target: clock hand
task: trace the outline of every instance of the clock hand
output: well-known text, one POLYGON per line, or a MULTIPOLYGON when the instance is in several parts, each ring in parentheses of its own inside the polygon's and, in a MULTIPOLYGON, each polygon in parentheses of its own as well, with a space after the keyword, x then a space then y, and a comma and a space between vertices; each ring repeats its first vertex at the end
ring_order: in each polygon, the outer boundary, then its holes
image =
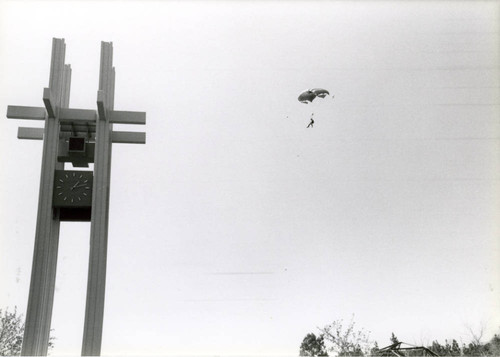
POLYGON ((78 181, 71 187, 71 191, 72 190, 77 187, 77 186, 79 183, 79 181, 78 181))

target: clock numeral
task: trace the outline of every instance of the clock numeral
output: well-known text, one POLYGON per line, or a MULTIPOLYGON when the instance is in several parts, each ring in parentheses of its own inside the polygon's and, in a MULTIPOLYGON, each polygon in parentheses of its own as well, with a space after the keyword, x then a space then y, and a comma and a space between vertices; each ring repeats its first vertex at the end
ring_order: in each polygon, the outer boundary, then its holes
POLYGON ((58 192, 58 196, 62 195, 63 193, 64 192, 60 192, 59 194, 58 192))

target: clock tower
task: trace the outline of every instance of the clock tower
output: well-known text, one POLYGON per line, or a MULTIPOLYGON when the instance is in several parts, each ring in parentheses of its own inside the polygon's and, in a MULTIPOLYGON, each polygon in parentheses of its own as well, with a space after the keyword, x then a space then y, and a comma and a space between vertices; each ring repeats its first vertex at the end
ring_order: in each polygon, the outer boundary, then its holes
POLYGON ((146 112, 114 111, 115 70, 112 64, 113 48, 111 42, 101 42, 101 54, 99 80, 99 87, 97 92, 96 109, 78 109, 69 107, 71 76, 71 66, 65 63, 65 40, 53 38, 49 83, 49 87, 43 90, 43 107, 7 106, 7 118, 38 120, 44 121, 44 128, 18 127, 18 139, 43 140, 42 162, 35 239, 31 277, 22 350, 21 355, 47 355, 55 285, 60 221, 90 222, 90 251, 82 355, 100 355, 102 338, 107 256, 111 161, 112 143, 145 144, 145 132, 113 131, 113 124, 146 124, 146 112))

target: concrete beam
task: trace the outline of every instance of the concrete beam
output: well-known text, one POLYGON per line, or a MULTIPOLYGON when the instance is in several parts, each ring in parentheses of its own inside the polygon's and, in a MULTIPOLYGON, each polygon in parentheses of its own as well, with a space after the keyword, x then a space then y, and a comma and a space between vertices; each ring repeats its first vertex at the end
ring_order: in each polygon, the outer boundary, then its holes
POLYGON ((43 356, 47 355, 50 332, 55 285, 59 234, 59 216, 53 214, 52 205, 52 199, 54 175, 55 170, 64 168, 64 164, 56 162, 59 128, 59 122, 55 112, 57 108, 65 105, 59 101, 62 97, 69 98, 69 86, 63 86, 64 72, 65 44, 63 39, 53 39, 52 44, 51 71, 50 69, 49 88, 44 89, 43 98, 48 115, 45 120, 42 161, 36 230, 30 286, 21 355, 26 356, 43 356))
POLYGON ((43 140, 44 134, 44 129, 42 128, 21 127, 20 127, 18 129, 18 136, 17 134, 18 139, 39 140, 43 140))
POLYGON ((61 108, 59 114, 59 118, 61 123, 66 123, 75 121, 84 122, 96 122, 97 118, 97 112, 94 110, 81 109, 65 108, 61 108))
POLYGON ((116 131, 112 131, 111 134, 111 138, 113 143, 118 143, 141 144, 145 144, 146 142, 146 133, 144 132, 134 132, 116 131))
POLYGON ((47 113, 50 118, 55 118, 56 112, 56 102, 50 88, 44 88, 43 93, 43 100, 47 113))
POLYGON ((109 120, 111 123, 122 124, 137 124, 142 125, 146 124, 146 112, 122 111, 117 111, 113 110, 115 111, 110 111, 109 116, 109 120))
POLYGON ((105 93, 103 90, 98 90, 97 103, 99 118, 101 120, 106 120, 106 109, 108 106, 105 93))
POLYGON ((97 101, 99 119, 96 123, 96 140, 95 147, 93 193, 92 203, 89 264, 86 302, 82 351, 82 356, 99 356, 101 351, 103 324, 106 276, 108 235, 110 183, 112 142, 111 138, 112 132, 112 125, 107 117, 107 113, 113 110, 114 86, 114 71, 112 67, 112 58, 113 48, 111 42, 101 42, 101 54, 99 83, 97 101))
POLYGON ((17 106, 9 105, 7 108, 7 118, 12 119, 17 119, 40 120, 45 120, 46 113, 46 109, 43 107, 21 106, 17 106))

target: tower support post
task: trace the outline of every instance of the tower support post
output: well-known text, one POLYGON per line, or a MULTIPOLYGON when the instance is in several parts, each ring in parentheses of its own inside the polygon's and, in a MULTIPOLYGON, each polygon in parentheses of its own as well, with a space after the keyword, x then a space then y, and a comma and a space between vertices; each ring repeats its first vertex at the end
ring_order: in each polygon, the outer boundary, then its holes
POLYGON ((43 140, 43 147, 37 221, 36 226, 33 261, 24 335, 21 354, 28 356, 44 356, 48 352, 55 287, 60 226, 60 221, 90 221, 91 226, 88 277, 82 348, 82 356, 98 356, 101 352, 103 326, 107 260, 112 143, 145 144, 146 132, 113 131, 113 123, 145 125, 146 121, 146 112, 114 111, 115 71, 112 65, 113 51, 112 42, 102 42, 99 82, 97 94, 97 110, 69 108, 69 99, 71 80, 71 67, 65 64, 65 40, 53 38, 49 86, 43 90, 43 107, 8 105, 6 118, 13 119, 44 120, 45 128, 31 127, 18 127, 18 139, 43 140), (65 180, 62 175, 71 180, 70 175, 74 178, 77 171, 64 169, 65 162, 71 162, 74 167, 88 167, 88 163, 94 163, 94 170, 79 174, 78 182, 65 180), (92 192, 91 204, 84 196, 90 196, 90 188, 92 192), (75 148, 74 144, 83 142, 83 146, 75 148))
POLYGON ((38 208, 32 269, 23 341, 21 355, 46 355, 48 350, 55 284, 59 236, 59 217, 53 212, 52 201, 54 174, 56 169, 61 169, 64 164, 57 162, 57 158, 59 127, 59 121, 56 108, 68 105, 71 70, 69 66, 64 64, 65 56, 65 44, 63 39, 53 39, 49 88, 44 89, 44 93, 51 93, 51 97, 44 98, 46 105, 47 112, 45 116, 45 122, 38 208), (49 112, 47 105, 51 107, 49 112))
POLYGON ((96 124, 96 139, 94 173, 94 182, 92 206, 90 248, 87 291, 84 328, 82 348, 82 356, 99 356, 101 350, 105 293, 107 258, 110 186, 112 141, 111 137, 112 127, 109 118, 109 113, 113 110, 115 73, 112 64, 112 43, 101 42, 101 56, 99 86, 97 98, 98 116, 96 124))

